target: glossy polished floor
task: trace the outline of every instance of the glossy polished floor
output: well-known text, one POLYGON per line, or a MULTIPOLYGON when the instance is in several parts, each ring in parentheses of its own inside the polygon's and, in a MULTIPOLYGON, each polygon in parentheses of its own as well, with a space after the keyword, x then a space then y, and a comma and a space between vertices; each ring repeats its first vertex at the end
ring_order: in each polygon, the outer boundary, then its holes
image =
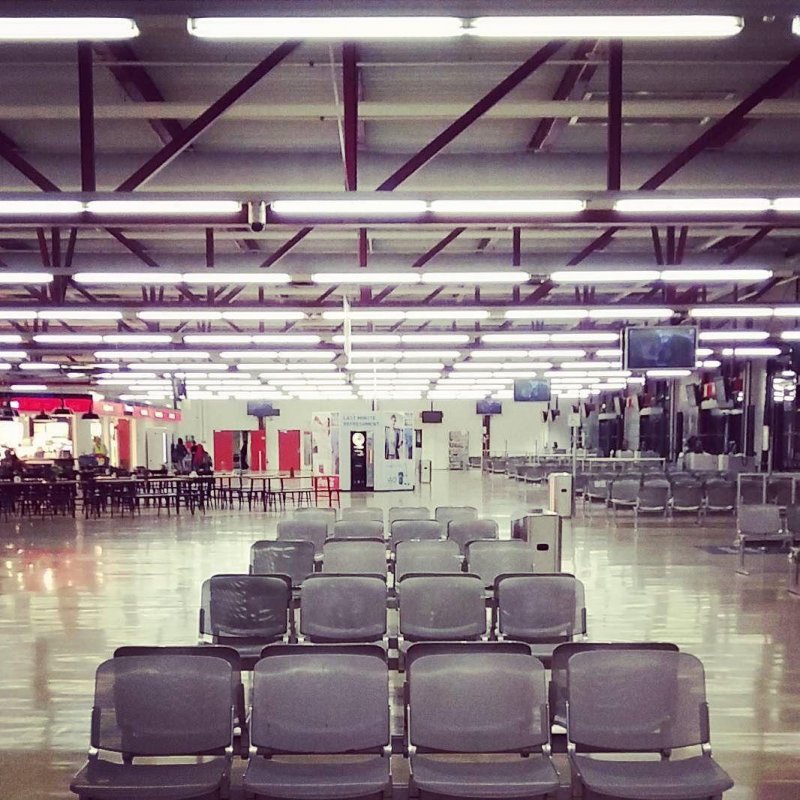
MULTIPOLYGON (((3 560, 0 583, 0 791, 3 800, 34 800, 69 797, 68 780, 82 762, 87 747, 94 667, 121 644, 175 644, 195 642, 201 580, 216 572, 246 571, 251 541, 272 537, 280 515, 223 510, 172 519, 149 512, 133 519, 66 520, 0 523, 3 560)), ((734 556, 713 554, 703 547, 729 544, 733 537, 732 519, 719 516, 698 527, 691 516, 674 520, 646 519, 636 529, 628 513, 615 517, 598 508, 564 525, 564 570, 573 570, 586 584, 590 637, 599 640, 669 640, 700 657, 706 665, 714 750, 719 763, 737 780, 728 800, 797 800, 800 796, 800 599, 786 593, 787 565, 785 555, 749 556, 750 577, 734 574, 734 556)), ((543 502, 543 491, 517 484, 500 475, 472 473, 435 473, 433 485, 412 493, 343 497, 343 505, 469 504, 498 519, 503 531, 514 512, 543 502)))

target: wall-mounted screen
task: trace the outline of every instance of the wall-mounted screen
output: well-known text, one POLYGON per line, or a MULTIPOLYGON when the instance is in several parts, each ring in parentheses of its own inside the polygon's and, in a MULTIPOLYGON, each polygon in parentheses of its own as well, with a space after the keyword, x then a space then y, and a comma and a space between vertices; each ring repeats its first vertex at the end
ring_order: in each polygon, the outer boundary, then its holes
POLYGON ((485 399, 481 400, 478 400, 476 404, 476 413, 480 415, 494 415, 502 413, 502 404, 500 401, 489 399, 485 399))
POLYGON ((641 370, 665 368, 680 369, 695 369, 697 329, 693 327, 670 327, 629 327, 625 329, 623 339, 623 352, 624 368, 630 370, 641 370))
POLYGON ((518 402, 549 402, 551 397, 550 387, 548 381, 539 379, 514 379, 514 400, 518 402))
POLYGON ((430 411, 421 411, 421 419, 422 423, 443 423, 443 411, 428 410, 430 411))
POLYGON ((247 414, 258 417, 269 417, 280 416, 280 410, 273 407, 271 403, 263 401, 249 400, 247 403, 247 414))

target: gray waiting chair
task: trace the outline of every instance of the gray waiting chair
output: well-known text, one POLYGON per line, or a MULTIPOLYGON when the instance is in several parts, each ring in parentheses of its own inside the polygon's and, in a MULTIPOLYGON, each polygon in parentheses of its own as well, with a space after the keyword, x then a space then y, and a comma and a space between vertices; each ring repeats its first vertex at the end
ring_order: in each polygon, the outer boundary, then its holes
POLYGON ((386 586, 384 580, 377 576, 357 575, 330 575, 318 574, 308 578, 302 585, 300 616, 300 637, 311 642, 379 642, 385 638, 387 629, 386 614, 386 586))
POLYGON ((446 533, 449 522, 453 520, 469 520, 478 518, 478 512, 476 508, 471 506, 439 506, 435 508, 434 518, 441 524, 443 533, 446 533))
POLYGON ((254 575, 274 575, 279 574, 288 575, 291 580, 292 588, 298 588, 306 577, 314 572, 315 554, 315 546, 312 541, 300 540, 296 541, 282 540, 261 540, 252 544, 250 551, 250 573, 254 575))
POLYGON ((187 798, 225 795, 229 789, 233 734, 232 713, 237 704, 231 664, 222 657, 160 653, 160 655, 135 655, 107 660, 96 671, 89 760, 70 783, 70 790, 83 800, 101 798, 125 800, 187 798), (153 759, 164 759, 173 757, 192 757, 191 763, 152 763, 153 759), (123 755, 122 763, 103 758, 105 752, 123 755), (200 763, 196 756, 217 756, 200 763), (135 760, 140 757, 148 757, 148 764, 135 760))
POLYGON ((779 541, 790 544, 792 535, 785 531, 778 506, 767 504, 758 505, 754 504, 739 507, 737 515, 737 534, 735 543, 738 547, 737 562, 737 573, 744 575, 750 574, 745 570, 745 554, 747 544, 755 542, 762 543, 769 541, 779 541))
POLYGON ((292 519, 297 520, 309 520, 326 521, 328 532, 328 536, 332 535, 333 526, 337 520, 337 512, 336 508, 309 506, 296 508, 292 513, 292 519))
POLYGON ((634 508, 637 520, 640 513, 660 513, 666 516, 669 506, 671 488, 668 482, 660 480, 650 483, 646 482, 640 487, 636 504, 634 508))
POLYGON ((373 538, 382 539, 384 536, 384 527, 382 521, 349 519, 338 521, 333 525, 332 534, 332 538, 337 539, 368 539, 373 538))
POLYGON ((637 504, 640 487, 640 483, 639 479, 622 478, 613 481, 610 487, 608 501, 609 505, 615 512, 620 508, 625 508, 633 510, 637 504))
POLYGON ((766 503, 767 499, 766 494, 766 479, 760 476, 751 478, 745 477, 739 478, 739 505, 757 505, 766 503))
POLYGON ((316 556, 321 557, 323 546, 329 534, 329 526, 327 520, 319 518, 305 518, 301 519, 280 521, 277 525, 277 540, 282 541, 296 541, 303 540, 313 542, 316 556))
POLYGON ((674 515, 676 513, 695 513, 697 523, 700 524, 700 518, 703 508, 703 490, 701 485, 696 482, 690 482, 683 480, 672 483, 671 497, 669 503, 670 513, 674 515))
POLYGON ((487 519, 454 519, 447 525, 447 538, 457 543, 462 554, 465 552, 465 547, 470 541, 482 539, 499 539, 499 526, 495 520, 487 519))
POLYGON ((386 549, 382 539, 331 539, 326 542, 323 548, 323 573, 342 574, 358 574, 379 575, 385 579, 387 574, 386 549))
POLYGON ((425 520, 397 520, 392 522, 390 530, 390 542, 392 549, 395 549, 400 542, 414 540, 438 540, 442 539, 442 531, 439 523, 434 520, 427 519, 425 520))
POLYGON ((242 782, 247 795, 310 800, 379 796, 389 790, 391 784, 389 763, 390 735, 388 669, 385 651, 370 645, 290 645, 267 648, 254 672, 251 709, 251 756, 242 782), (274 760, 273 755, 291 755, 291 759, 274 760), (359 758, 352 758, 353 753, 364 754, 359 758))
POLYGON ((733 512, 736 508, 736 486, 733 482, 721 480, 708 480, 705 485, 705 503, 704 512, 733 512))
POLYGON ((219 574, 208 579, 202 584, 199 623, 199 636, 208 638, 211 643, 231 646, 240 654, 243 669, 251 669, 262 649, 268 643, 287 639, 293 636, 293 619, 290 613, 291 599, 291 580, 288 575, 257 575, 219 574))
POLYGON ((573 654, 567 664, 568 706, 568 736, 574 788, 588 797, 687 800, 717 798, 733 786, 733 781, 711 756, 704 670, 700 661, 687 653, 650 650, 598 650, 573 654), (701 747, 699 755, 682 758, 671 758, 673 749, 701 747), (593 758, 592 752, 614 753, 617 760, 593 758), (643 760, 642 755, 652 754, 652 760, 643 760))
POLYGON ((423 574, 428 573, 440 574, 460 573, 462 569, 462 559, 457 543, 449 540, 410 540, 399 542, 396 547, 395 560, 395 581, 397 585, 406 574, 413 573, 423 574))
POLYGON ((528 542, 517 540, 473 540, 466 545, 465 556, 468 571, 481 577, 484 586, 488 588, 493 587, 498 576, 511 573, 534 573, 534 565, 535 551, 528 542))
POLYGON ((584 585, 572 575, 564 573, 532 575, 522 574, 502 574, 495 583, 494 594, 495 634, 498 640, 510 639, 527 642, 532 645, 533 654, 549 667, 554 649, 561 644, 586 635, 586 611, 584 585))
POLYGON ((540 798, 556 791, 560 781, 549 757, 549 730, 544 668, 536 658, 521 653, 487 652, 459 652, 424 655, 408 661, 407 749, 410 754, 410 789, 444 797, 501 798, 540 798), (438 754, 446 754, 458 758, 442 760, 438 754))
POLYGON ((410 506, 400 506, 398 507, 389 507, 387 514, 387 521, 390 527, 393 522, 397 520, 421 520, 430 519, 432 515, 430 509, 426 507, 410 506))
POLYGON ((383 508, 362 506, 343 507, 340 511, 340 520, 362 520, 375 521, 383 523, 384 519, 384 513, 383 508))
POLYGON ((800 542, 800 505, 794 504, 790 504, 786 508, 785 526, 787 537, 791 537, 793 542, 800 542))

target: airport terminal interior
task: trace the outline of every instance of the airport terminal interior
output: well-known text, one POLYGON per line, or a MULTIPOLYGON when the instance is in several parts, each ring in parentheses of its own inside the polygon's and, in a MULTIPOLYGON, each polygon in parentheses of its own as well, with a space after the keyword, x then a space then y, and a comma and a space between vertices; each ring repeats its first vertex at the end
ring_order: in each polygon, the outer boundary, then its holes
POLYGON ((0 2, 0 794, 4 800, 186 800, 190 798, 568 800, 798 800, 800 793, 800 36, 800 5, 784 0, 455 1, 107 0, 0 2))

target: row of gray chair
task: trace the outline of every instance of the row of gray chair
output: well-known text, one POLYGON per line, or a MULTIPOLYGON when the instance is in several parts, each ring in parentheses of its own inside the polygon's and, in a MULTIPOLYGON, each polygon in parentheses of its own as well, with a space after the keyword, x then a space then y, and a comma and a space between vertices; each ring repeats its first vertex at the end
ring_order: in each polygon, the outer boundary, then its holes
POLYGON ((478 510, 472 506, 437 506, 432 513, 430 508, 421 506, 394 506, 389 508, 385 515, 383 509, 378 507, 360 506, 343 507, 337 513, 337 509, 332 507, 324 507, 311 506, 294 509, 293 519, 304 519, 310 517, 317 517, 325 519, 332 525, 338 520, 355 521, 370 521, 383 523, 385 518, 388 526, 397 520, 435 519, 446 527, 447 523, 455 519, 473 519, 478 517, 478 510))
MULTIPOLYGON (((749 575, 745 568, 745 555, 747 545, 757 544, 762 545, 768 542, 776 542, 786 547, 787 552, 791 555, 790 548, 793 543, 800 543, 800 505, 791 505, 786 508, 784 517, 779 506, 770 504, 740 505, 737 514, 737 533, 735 543, 738 549, 737 573, 749 575)), ((790 586, 792 580, 790 571, 790 586)))
MULTIPOLYGON (((400 754, 408 760, 408 794, 429 793, 438 797, 542 798, 557 792, 562 781, 550 757, 553 723, 565 725, 573 790, 587 797, 688 800, 719 797, 734 784, 711 755, 704 671, 700 660, 669 645, 590 645, 556 655, 549 691, 543 666, 522 643, 416 644, 409 651, 403 695, 403 730, 400 754)), ((105 662, 97 669, 89 761, 73 780, 70 787, 81 799, 190 798, 229 794, 237 722, 248 727, 249 759, 241 784, 247 795, 315 800, 387 795, 393 787, 389 674, 385 651, 370 645, 275 645, 265 648, 254 668, 249 716, 239 709, 241 675, 228 657, 184 652, 127 652, 105 662), (189 757, 189 763, 142 763, 140 757, 189 757), (109 760, 104 753, 122 754, 122 764, 109 760)))

